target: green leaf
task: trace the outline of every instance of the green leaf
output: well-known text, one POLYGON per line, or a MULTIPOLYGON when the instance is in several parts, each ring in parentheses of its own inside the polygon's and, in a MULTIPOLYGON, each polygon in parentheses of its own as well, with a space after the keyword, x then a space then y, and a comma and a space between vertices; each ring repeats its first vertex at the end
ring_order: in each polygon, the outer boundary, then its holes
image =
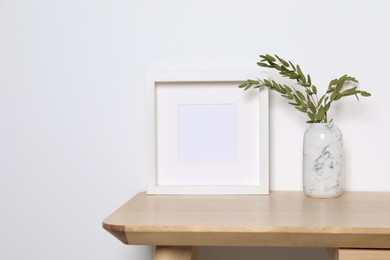
POLYGON ((273 64, 273 67, 278 70, 281 71, 282 70, 281 66, 277 65, 278 64, 273 64))
POLYGON ((317 95, 317 89, 313 84, 312 89, 314 94, 317 95))
POLYGON ((335 89, 335 87, 330 87, 327 91, 326 93, 328 94, 334 91, 335 89))
POLYGON ((341 95, 342 96, 347 96, 354 95, 359 93, 360 92, 356 90, 357 88, 358 87, 355 87, 348 89, 342 92, 341 95))
POLYGON ((316 107, 315 106, 309 98, 308 99, 308 106, 311 111, 315 114, 316 112, 316 107))
POLYGON ((248 79, 247 82, 253 84, 257 84, 260 82, 258 80, 254 80, 248 79))
POLYGON ((297 107, 299 106, 295 107, 296 109, 304 113, 307 113, 307 109, 304 107, 297 107))
POLYGON ((294 98, 293 97, 285 94, 280 95, 285 98, 290 99, 290 100, 294 98))
POLYGON ((301 82, 299 82, 300 85, 306 88, 310 87, 310 84, 301 82))
POLYGON ((306 78, 302 72, 299 65, 297 65, 297 71, 300 77, 302 82, 306 83, 306 78))
POLYGON ((247 82, 245 82, 241 84, 237 87, 241 88, 244 88, 247 84, 247 82))
POLYGON ((289 87, 285 85, 284 86, 284 87, 288 93, 291 93, 292 91, 293 90, 289 87))
POLYGON ((325 95, 324 95, 319 99, 318 104, 319 106, 323 101, 325 97, 325 95))
POLYGON ((325 116, 325 108, 322 106, 321 105, 318 111, 317 119, 320 121, 324 121, 323 120, 325 116))
POLYGON ((337 79, 334 79, 330 81, 328 88, 330 88, 332 86, 337 84, 337 79))
POLYGON ((272 85, 270 81, 266 79, 263 80, 263 81, 265 85, 270 86, 268 85, 272 85))
POLYGON ((371 93, 363 91, 360 92, 360 93, 363 97, 367 97, 371 96, 371 93))
POLYGON ((296 102, 299 103, 300 103, 300 100, 296 94, 293 94, 293 96, 296 102))
POLYGON ((296 90, 295 91, 300 99, 302 100, 306 100, 305 96, 300 92, 301 91, 296 90))
POLYGON ((280 88, 279 84, 273 80, 272 79, 272 84, 275 89, 279 90, 280 88))
POLYGON ((315 121, 315 117, 313 113, 307 112, 308 115, 311 120, 311 121, 315 121))
POLYGON ((262 62, 257 62, 257 64, 258 66, 270 68, 270 67, 272 67, 267 64, 262 62))
POLYGON ((298 79, 301 77, 299 75, 293 74, 288 78, 293 79, 298 79))
POLYGON ((335 90, 330 97, 330 100, 333 101, 339 93, 339 92, 335 90))
POLYGON ((266 61, 267 59, 266 55, 258 55, 263 59, 261 60, 266 61))
POLYGON ((289 63, 284 60, 278 56, 276 54, 275 56, 284 66, 289 67, 289 63))
POLYGON ((336 101, 342 98, 343 96, 340 94, 336 95, 336 96, 334 100, 336 101))
POLYGON ((337 84, 335 90, 335 92, 339 92, 342 88, 344 85, 347 78, 347 75, 344 75, 338 79, 337 84))
POLYGON ((245 90, 247 90, 252 87, 253 83, 252 85, 251 83, 247 85, 244 89, 245 90))
MULTIPOLYGON (((309 74, 308 73, 307 77, 309 85, 312 85, 311 78, 309 74)), ((316 94, 316 93, 315 92, 315 94, 316 94)))
POLYGON ((274 62, 276 61, 276 59, 270 55, 266 54, 265 56, 267 59, 268 60, 274 62))
POLYGON ((327 103, 329 104, 326 104, 325 108, 324 106, 325 114, 330 108, 331 103, 327 103))
POLYGON ((291 61, 288 61, 291 66, 295 71, 296 69, 296 67, 294 65, 294 63, 293 65, 291 61))
POLYGON ((287 91, 285 89, 281 88, 279 88, 278 92, 282 94, 287 94, 287 91))

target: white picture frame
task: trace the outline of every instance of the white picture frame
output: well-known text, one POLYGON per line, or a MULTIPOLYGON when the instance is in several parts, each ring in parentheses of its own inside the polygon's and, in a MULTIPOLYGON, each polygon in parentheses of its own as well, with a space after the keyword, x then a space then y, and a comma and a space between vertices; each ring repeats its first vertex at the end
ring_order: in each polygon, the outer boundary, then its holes
POLYGON ((147 142, 146 149, 147 190, 147 194, 269 194, 269 140, 268 89, 252 89, 244 91, 237 86, 248 79, 267 79, 267 74, 263 72, 250 72, 232 73, 150 73, 146 75, 147 103, 147 142))

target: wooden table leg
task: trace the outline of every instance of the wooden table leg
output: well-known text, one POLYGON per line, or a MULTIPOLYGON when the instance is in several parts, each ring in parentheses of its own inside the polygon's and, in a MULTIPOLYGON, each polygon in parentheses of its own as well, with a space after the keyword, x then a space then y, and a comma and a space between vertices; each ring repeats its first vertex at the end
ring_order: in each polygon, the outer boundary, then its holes
POLYGON ((157 260, 197 260, 198 256, 198 247, 186 246, 156 246, 154 259, 157 260))
POLYGON ((330 257, 330 260, 339 260, 338 251, 338 249, 336 248, 327 248, 327 251, 330 257))

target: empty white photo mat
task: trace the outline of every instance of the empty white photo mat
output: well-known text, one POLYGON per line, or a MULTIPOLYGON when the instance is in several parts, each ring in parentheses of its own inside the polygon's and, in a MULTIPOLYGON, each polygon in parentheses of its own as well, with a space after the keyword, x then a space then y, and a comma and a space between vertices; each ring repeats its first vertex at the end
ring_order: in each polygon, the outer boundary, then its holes
POLYGON ((147 90, 147 168, 148 194, 268 194, 269 188, 268 160, 269 156, 268 147, 268 91, 255 89, 244 91, 237 86, 248 79, 267 78, 266 73, 155 73, 147 74, 146 84, 147 90))

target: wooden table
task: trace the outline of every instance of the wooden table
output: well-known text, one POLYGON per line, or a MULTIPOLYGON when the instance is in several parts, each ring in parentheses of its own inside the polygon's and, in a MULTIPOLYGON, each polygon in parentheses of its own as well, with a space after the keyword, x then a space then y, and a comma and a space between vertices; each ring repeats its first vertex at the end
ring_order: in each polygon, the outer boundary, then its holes
POLYGON ((193 260, 197 258, 197 247, 202 246, 245 246, 290 247, 321 247, 328 248, 333 259, 347 260, 390 259, 390 193, 370 192, 347 192, 342 197, 334 199, 314 199, 304 196, 302 192, 273 192, 269 195, 147 195, 143 193, 139 193, 103 221, 103 227, 125 244, 138 245, 156 245, 155 260, 193 260))

